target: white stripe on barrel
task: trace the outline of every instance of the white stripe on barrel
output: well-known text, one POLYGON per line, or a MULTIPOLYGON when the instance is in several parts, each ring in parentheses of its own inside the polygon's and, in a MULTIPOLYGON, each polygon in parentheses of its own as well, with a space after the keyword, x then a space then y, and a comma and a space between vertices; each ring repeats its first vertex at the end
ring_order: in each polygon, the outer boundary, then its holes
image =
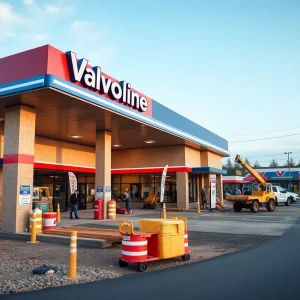
POLYGON ((147 238, 139 235, 123 235, 122 241, 121 260, 128 262, 128 263, 133 262, 139 262, 146 261, 148 257, 148 242, 147 238))
POLYGON ((56 217, 56 213, 54 212, 45 212, 43 218, 43 228, 44 230, 51 229, 55 229, 57 226, 56 217))

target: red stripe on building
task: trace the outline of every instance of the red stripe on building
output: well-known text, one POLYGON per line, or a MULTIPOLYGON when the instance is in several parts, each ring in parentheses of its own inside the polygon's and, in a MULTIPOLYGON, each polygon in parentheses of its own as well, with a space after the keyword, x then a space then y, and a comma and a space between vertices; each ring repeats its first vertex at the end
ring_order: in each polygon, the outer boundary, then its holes
MULTIPOLYGON (((95 168, 88 167, 74 166, 58 164, 45 163, 41 162, 34 162, 34 168, 37 169, 51 170, 62 171, 81 172, 90 173, 94 173, 96 172, 95 168)), ((162 173, 163 171, 163 167, 159 168, 153 168, 121 169, 112 169, 110 173, 114 175, 119 174, 134 174, 155 173, 162 173)), ((182 166, 180 167, 170 167, 168 168, 168 172, 172 173, 181 172, 191 172, 193 168, 187 167, 182 166)))
POLYGON ((29 164, 33 164, 34 162, 34 156, 30 155, 22 154, 13 154, 9 155, 4 155, 3 158, 3 164, 15 164, 20 163, 29 164))
POLYGON ((44 169, 48 170, 65 171, 76 172, 91 173, 95 173, 95 168, 82 167, 78 166, 71 166, 59 164, 43 163, 38 162, 34 162, 34 168, 37 169, 44 169))

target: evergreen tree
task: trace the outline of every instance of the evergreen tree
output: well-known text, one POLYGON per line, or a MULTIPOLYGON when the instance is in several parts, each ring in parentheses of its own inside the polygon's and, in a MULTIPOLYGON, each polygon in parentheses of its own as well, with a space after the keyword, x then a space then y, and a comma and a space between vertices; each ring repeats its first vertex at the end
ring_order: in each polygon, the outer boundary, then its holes
POLYGON ((290 158, 290 166, 293 167, 296 165, 296 164, 293 158, 290 158))
POLYGON ((233 165, 230 158, 228 158, 226 163, 225 166, 227 168, 232 168, 233 166, 233 165))
POLYGON ((251 166, 251 164, 248 158, 246 156, 245 161, 246 163, 251 166))
POLYGON ((298 168, 300 165, 300 158, 297 165, 298 168))
POLYGON ((277 161, 274 159, 273 159, 270 164, 269 166, 274 168, 279 166, 277 161))
POLYGON ((260 166, 259 161, 258 163, 257 159, 253 167, 255 168, 259 168, 260 166))
POLYGON ((295 160, 294 162, 293 157, 292 159, 291 157, 289 162, 288 159, 284 165, 286 167, 290 167, 288 166, 292 167, 296 165, 295 160))

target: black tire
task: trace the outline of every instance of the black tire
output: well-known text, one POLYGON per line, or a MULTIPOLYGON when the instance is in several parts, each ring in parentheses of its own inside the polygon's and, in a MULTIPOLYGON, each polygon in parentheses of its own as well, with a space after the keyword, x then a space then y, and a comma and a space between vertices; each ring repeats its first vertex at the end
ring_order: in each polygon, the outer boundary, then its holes
POLYGON ((290 197, 288 197, 286 202, 285 203, 286 206, 290 206, 291 202, 291 201, 290 197))
POLYGON ((183 261, 189 261, 190 259, 190 254, 186 254, 182 256, 183 261))
POLYGON ((145 272, 147 269, 147 265, 144 263, 138 263, 137 267, 139 272, 145 272))
POLYGON ((122 260, 119 260, 119 266, 124 268, 125 267, 129 266, 128 265, 128 263, 122 260))
POLYGON ((267 204, 267 209, 268 211, 273 212, 275 209, 275 205, 276 207, 275 202, 273 199, 270 199, 267 204))
POLYGON ((156 203, 153 204, 153 209, 156 209, 156 203))
POLYGON ((254 200, 251 205, 250 208, 253 213, 257 213, 259 210, 259 202, 256 200, 254 200))
POLYGON ((235 204, 234 202, 233 206, 234 212, 241 212, 242 209, 242 205, 239 204, 235 204))

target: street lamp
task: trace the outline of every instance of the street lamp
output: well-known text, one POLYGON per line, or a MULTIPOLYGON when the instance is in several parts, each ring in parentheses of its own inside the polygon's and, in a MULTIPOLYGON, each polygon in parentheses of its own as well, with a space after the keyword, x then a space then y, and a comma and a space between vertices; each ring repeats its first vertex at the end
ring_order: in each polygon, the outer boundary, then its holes
POLYGON ((288 160, 289 174, 289 191, 291 191, 291 183, 290 168, 290 161, 289 157, 291 153, 292 155, 292 152, 286 152, 284 153, 288 155, 288 160))

